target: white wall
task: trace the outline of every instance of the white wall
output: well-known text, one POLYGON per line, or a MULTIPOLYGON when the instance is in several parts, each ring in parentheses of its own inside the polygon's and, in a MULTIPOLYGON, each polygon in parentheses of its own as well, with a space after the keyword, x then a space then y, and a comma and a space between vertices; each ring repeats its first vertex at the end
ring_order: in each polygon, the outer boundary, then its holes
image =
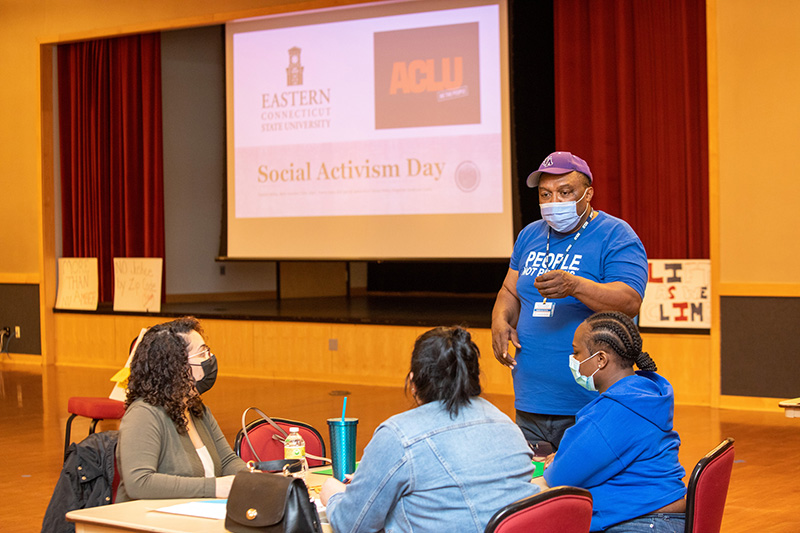
POLYGON ((224 38, 222 25, 162 33, 162 84, 166 250, 166 293, 170 295, 276 291, 275 262, 215 262, 219 249, 223 192, 225 185, 225 109, 224 38))

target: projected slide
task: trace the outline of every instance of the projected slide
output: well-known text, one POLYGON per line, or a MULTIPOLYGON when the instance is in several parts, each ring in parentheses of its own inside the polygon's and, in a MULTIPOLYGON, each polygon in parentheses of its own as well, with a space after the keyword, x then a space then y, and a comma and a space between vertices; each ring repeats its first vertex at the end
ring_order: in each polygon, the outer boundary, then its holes
POLYGON ((261 29, 251 21, 231 25, 233 156, 233 219, 462 214, 497 214, 509 209, 504 190, 500 57, 499 10, 497 4, 455 9, 261 29))

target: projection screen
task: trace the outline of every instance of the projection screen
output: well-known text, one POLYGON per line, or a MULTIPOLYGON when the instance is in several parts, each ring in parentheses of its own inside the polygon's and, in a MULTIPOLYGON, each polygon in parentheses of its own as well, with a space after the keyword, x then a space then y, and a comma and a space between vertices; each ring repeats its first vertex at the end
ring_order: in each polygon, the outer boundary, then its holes
POLYGON ((226 23, 227 151, 227 258, 280 259, 382 259, 501 258, 509 256, 513 241, 509 117, 507 9, 506 1, 422 1, 377 3, 226 23))

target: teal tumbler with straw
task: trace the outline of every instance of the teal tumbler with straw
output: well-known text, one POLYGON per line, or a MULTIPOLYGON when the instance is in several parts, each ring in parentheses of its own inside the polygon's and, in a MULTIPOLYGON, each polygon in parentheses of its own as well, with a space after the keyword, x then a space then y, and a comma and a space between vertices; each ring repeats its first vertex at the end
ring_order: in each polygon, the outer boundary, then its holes
POLYGON ((343 401, 343 405, 341 418, 329 418, 327 421, 329 428, 333 476, 340 481, 344 482, 346 474, 351 474, 355 471, 356 463, 356 439, 358 418, 346 418, 347 397, 345 396, 343 401))
POLYGON ((340 481, 345 482, 345 474, 351 474, 355 471, 356 465, 356 439, 358 418, 331 418, 327 420, 329 428, 330 436, 333 476, 340 481))

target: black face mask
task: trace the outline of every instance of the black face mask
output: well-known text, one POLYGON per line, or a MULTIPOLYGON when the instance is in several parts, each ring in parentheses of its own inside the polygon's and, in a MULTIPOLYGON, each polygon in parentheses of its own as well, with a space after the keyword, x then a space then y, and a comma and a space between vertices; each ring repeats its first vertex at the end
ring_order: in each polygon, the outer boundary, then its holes
POLYGON ((196 387, 199 394, 202 394, 212 388, 216 380, 218 367, 216 356, 212 354, 209 358, 201 362, 201 367, 204 373, 203 378, 196 381, 196 387))

